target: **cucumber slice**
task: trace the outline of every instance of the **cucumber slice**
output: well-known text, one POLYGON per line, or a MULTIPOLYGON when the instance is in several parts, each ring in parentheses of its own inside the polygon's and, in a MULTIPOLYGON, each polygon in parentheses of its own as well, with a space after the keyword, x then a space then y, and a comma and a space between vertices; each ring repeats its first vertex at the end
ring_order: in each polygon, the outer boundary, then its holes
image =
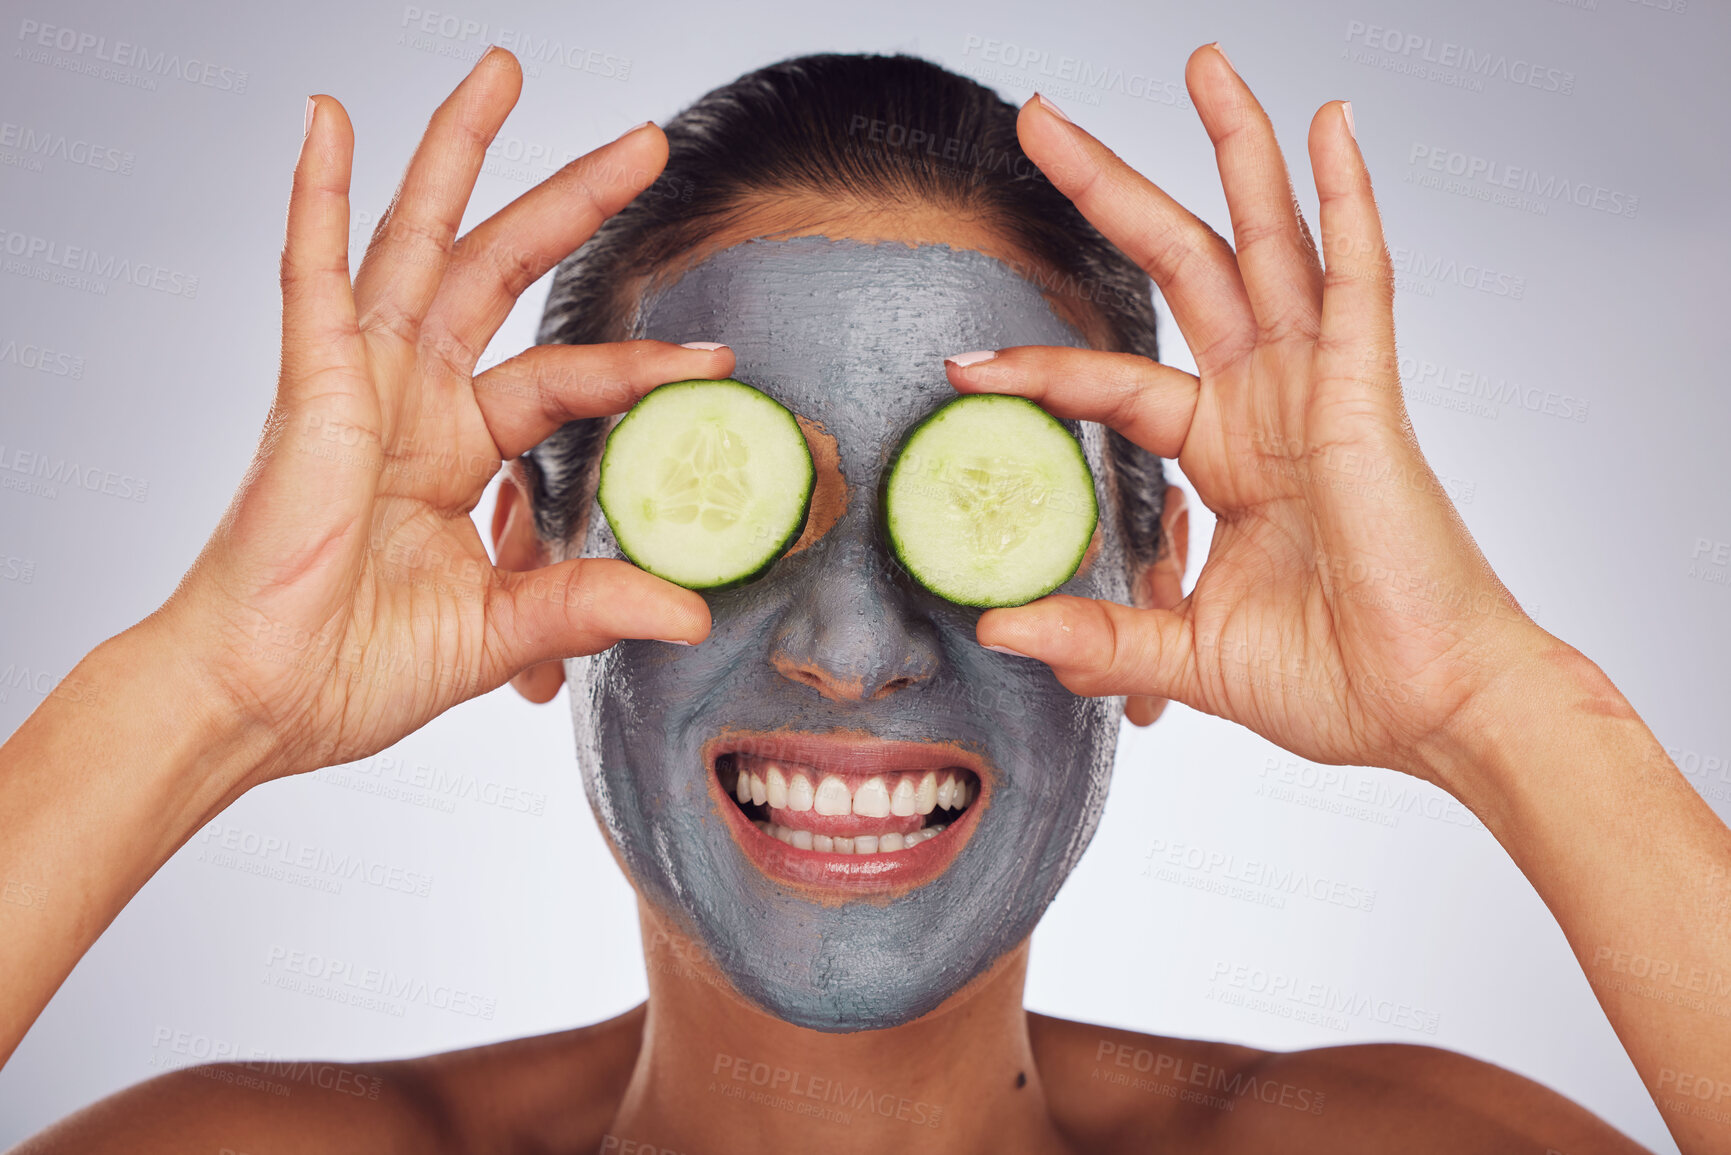
POLYGON ((676 584, 696 590, 727 588, 761 576, 803 531, 815 482, 815 470, 807 442, 792 412, 766 394, 735 379, 687 381, 662 385, 645 395, 609 434, 601 461, 597 499, 623 552, 635 565, 676 584))
POLYGON ((884 508, 888 536, 898 561, 924 587, 946 600, 977 607, 1018 606, 1051 592, 1075 574, 1091 540, 1098 516, 1093 477, 1078 441, 1058 420, 1024 397, 974 393, 949 402, 914 428, 900 447, 885 483, 884 508))

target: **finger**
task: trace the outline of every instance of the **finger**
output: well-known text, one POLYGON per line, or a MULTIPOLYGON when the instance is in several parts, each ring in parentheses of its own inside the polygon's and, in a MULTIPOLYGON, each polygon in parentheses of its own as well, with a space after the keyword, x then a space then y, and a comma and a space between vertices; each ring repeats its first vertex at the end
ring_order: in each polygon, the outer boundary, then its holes
POLYGON ((1001 349, 992 357, 963 365, 951 358, 944 363, 950 381, 958 391, 1014 394, 1032 400, 1059 418, 1096 421, 1112 427, 1133 442, 1161 457, 1178 457, 1186 440, 1199 395, 1199 382, 1196 376, 1137 355, 1048 346, 1024 346, 1001 349))
POLYGON ((1322 294, 1322 272, 1313 241, 1298 208, 1291 181, 1269 117, 1217 45, 1207 45, 1193 53, 1187 66, 1187 83, 1206 131, 1215 145, 1217 163, 1231 216, 1238 264, 1262 338, 1272 340, 1294 336, 1313 339, 1318 328, 1322 294))
POLYGON ((652 124, 640 127, 574 161, 488 219, 457 242, 446 278, 428 315, 428 324, 449 335, 473 365, 523 292, 589 238, 606 219, 614 215, 654 181, 666 163, 667 138, 652 124))
POLYGON ((977 622, 976 637, 982 645, 1001 648, 1047 663, 1062 684, 1078 695, 1138 694, 1180 701, 1195 701, 1194 646, 1188 618, 1173 610, 1132 608, 1115 603, 1055 594, 1021 607, 987 610, 977 622))
POLYGON ((541 662, 595 653, 625 638, 656 639, 694 644, 709 636, 710 610, 700 595, 662 580, 626 562, 583 557, 524 572, 498 571, 501 581, 489 597, 489 655, 493 663, 492 682, 501 683, 519 671, 541 662))
POLYGON ((355 295, 363 328, 382 327, 412 342, 442 279, 456 233, 491 140, 514 105, 521 88, 521 68, 510 52, 493 46, 434 113, 393 200, 377 226, 355 282, 355 295))
POLYGON ((352 171, 353 131, 345 111, 334 98, 309 97, 307 130, 294 174, 281 265, 285 365, 281 383, 288 396, 331 364, 361 364, 355 313, 348 268, 348 194, 352 171))
POLYGON ((366 356, 357 327, 347 261, 349 201, 353 145, 352 125, 338 100, 323 95, 309 99, 307 131, 293 179, 281 267, 283 353, 276 400, 261 439, 259 453, 219 531, 230 542, 226 557, 266 568, 269 584, 283 583, 320 568, 340 571, 353 565, 365 548, 364 527, 380 477, 377 406, 367 380, 366 356))
POLYGON ((540 443, 567 421, 624 412, 646 393, 660 384, 697 378, 722 378, 733 372, 734 354, 726 345, 712 349, 694 348, 646 339, 592 346, 551 345, 535 346, 474 378, 475 395, 500 457, 509 460, 540 443))
POLYGON ((1393 274, 1367 168, 1353 133, 1350 104, 1332 101, 1317 112, 1310 128, 1309 147, 1319 199, 1326 268, 1317 369, 1332 388, 1379 400, 1385 412, 1402 408, 1393 321, 1393 274))
POLYGON ((1256 322, 1230 245, 1214 231, 1038 95, 1023 106, 1018 118, 1018 134, 1025 153, 1103 234, 1150 275, 1160 287, 1204 377, 1252 349, 1256 322))

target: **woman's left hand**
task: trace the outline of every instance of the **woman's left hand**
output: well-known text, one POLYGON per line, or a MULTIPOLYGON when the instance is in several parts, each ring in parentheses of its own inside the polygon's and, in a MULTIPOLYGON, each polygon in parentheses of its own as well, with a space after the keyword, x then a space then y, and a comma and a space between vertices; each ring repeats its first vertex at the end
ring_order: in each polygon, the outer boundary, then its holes
POLYGON ((1369 180, 1345 103, 1329 102, 1313 118, 1308 144, 1320 203, 1322 260, 1301 217, 1268 116, 1219 50, 1207 45, 1190 57, 1186 82, 1215 148, 1237 249, 1039 98, 1024 106, 1018 126, 1024 150, 1097 228, 1152 275, 1164 294, 1198 364, 1197 376, 1134 355, 1048 347, 1013 347, 965 368, 949 364, 950 381, 961 391, 1022 394, 1061 417, 1102 421, 1156 454, 1174 458, 1219 521, 1195 589, 1174 607, 1137 608, 1062 595, 982 615, 977 639, 1047 662, 1066 686, 1084 696, 1114 694, 1173 700, 1243 724, 1286 749, 1318 762, 1386 766, 1435 780, 1464 707, 1499 675, 1546 651, 1568 651, 1525 616, 1491 570, 1417 447, 1404 407, 1392 326, 1393 277, 1369 180))

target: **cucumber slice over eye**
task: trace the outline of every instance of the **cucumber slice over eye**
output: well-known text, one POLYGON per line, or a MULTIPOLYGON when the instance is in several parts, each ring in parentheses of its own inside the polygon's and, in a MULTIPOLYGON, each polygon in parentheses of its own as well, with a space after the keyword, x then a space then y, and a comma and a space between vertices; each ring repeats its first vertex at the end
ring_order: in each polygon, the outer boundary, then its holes
POLYGON ((1057 420, 1029 400, 1006 395, 974 394, 947 403, 913 429, 898 451, 885 483, 883 514, 897 561, 924 587, 948 601, 979 607, 1018 606, 1051 592, 1077 573, 1099 518, 1092 475, 1078 440, 1057 420))
POLYGON ((688 381, 662 385, 645 395, 609 433, 601 461, 597 499, 624 554, 640 568, 688 589, 713 590, 741 584, 761 575, 790 547, 804 529, 816 478, 809 447, 794 414, 766 394, 735 379, 688 381))

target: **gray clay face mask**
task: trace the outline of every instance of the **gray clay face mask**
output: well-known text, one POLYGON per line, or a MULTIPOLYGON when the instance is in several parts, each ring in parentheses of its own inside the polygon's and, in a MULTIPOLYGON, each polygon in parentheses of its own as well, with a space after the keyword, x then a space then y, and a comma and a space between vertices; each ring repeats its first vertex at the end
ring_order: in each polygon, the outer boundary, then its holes
MULTIPOLYGON (((628 640, 593 658, 567 662, 581 768, 589 798, 638 889, 669 919, 703 944, 737 990, 782 1020, 831 1033, 892 1027, 936 1008, 1028 935, 1094 833, 1110 778, 1120 714, 1119 700, 1076 698, 1040 663, 986 651, 974 639, 978 612, 937 599, 896 567, 882 537, 879 486, 900 438, 920 419, 953 396, 940 360, 951 353, 1026 344, 1086 346, 1032 285, 994 258, 970 250, 801 238, 748 242, 715 254, 642 303, 638 335, 674 342, 715 339, 735 349, 736 373, 834 437, 847 493, 846 513, 823 536, 748 586, 708 596, 714 632, 696 649, 628 640), (793 884, 744 848, 755 833, 717 783, 710 759, 731 733, 774 755, 783 735, 940 744, 978 759, 985 794, 968 811, 966 836, 940 869, 900 892, 793 884), (800 671, 822 671, 829 696, 800 671)), ((1102 431, 1091 424, 1080 432, 1100 490, 1102 549, 1060 592, 1126 602, 1129 588, 1102 465, 1102 431)), ((620 557, 604 517, 591 510, 588 555, 620 557)))

